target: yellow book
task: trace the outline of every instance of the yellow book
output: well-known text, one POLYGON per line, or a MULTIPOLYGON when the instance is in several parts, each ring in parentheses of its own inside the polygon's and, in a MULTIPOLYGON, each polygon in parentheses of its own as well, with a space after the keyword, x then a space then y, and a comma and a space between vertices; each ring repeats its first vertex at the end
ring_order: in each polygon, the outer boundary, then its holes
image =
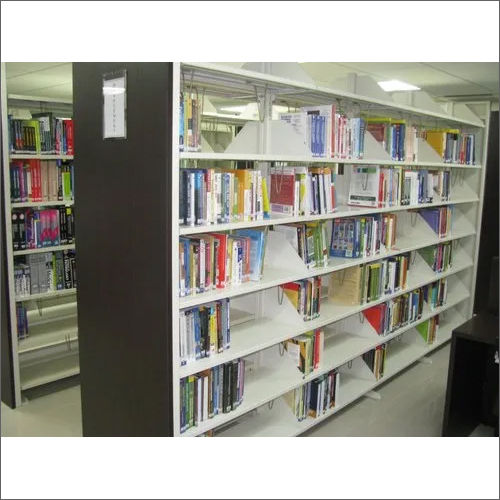
POLYGON ((210 353, 214 353, 218 352, 217 325, 216 316, 216 309, 213 305, 211 308, 209 319, 210 345, 210 353))
POLYGON ((262 186, 263 206, 264 218, 269 218, 270 210, 270 206, 266 179, 263 175, 262 180, 262 186))
POLYGON ((362 266, 354 266, 332 273, 330 278, 328 290, 329 299, 336 303, 348 305, 356 305, 360 303, 360 298, 362 266))
POLYGON ((239 188, 238 199, 238 203, 239 211, 242 216, 243 221, 251 221, 251 187, 252 189, 251 170, 234 170, 234 173, 238 179, 239 188))

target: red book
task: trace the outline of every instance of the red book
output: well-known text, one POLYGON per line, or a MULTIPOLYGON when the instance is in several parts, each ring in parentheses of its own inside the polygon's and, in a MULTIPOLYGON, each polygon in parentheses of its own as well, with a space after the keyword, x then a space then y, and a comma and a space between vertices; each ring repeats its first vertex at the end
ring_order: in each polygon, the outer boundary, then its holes
POLYGON ((223 233, 213 233, 212 236, 216 238, 219 242, 219 247, 217 259, 218 275, 217 277, 216 288, 225 288, 226 284, 226 267, 227 249, 228 235, 223 233))
POLYGON ((69 119, 64 121, 65 130, 66 136, 66 146, 67 152, 65 152, 69 155, 74 155, 74 147, 73 120, 69 119))
POLYGON ((293 213, 295 197, 295 172, 271 173, 271 180, 270 199, 271 211, 274 212, 283 213, 292 215, 293 213))
POLYGON ((318 328, 316 331, 315 329, 314 344, 314 359, 313 363, 314 369, 317 369, 319 365, 320 359, 319 360, 320 352, 320 334, 321 332, 318 328))
POLYGON ((366 318, 379 335, 382 333, 383 320, 385 311, 385 304, 381 304, 365 310, 364 309, 363 313, 366 318))

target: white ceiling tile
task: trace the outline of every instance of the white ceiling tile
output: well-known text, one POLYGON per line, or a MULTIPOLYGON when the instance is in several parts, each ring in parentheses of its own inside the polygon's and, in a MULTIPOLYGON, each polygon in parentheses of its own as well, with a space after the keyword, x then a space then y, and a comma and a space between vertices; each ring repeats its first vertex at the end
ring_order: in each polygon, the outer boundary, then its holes
POLYGON ((35 72, 49 68, 52 68, 58 66, 66 66, 69 64, 71 67, 71 63, 49 62, 7 62, 6 65, 6 78, 8 79, 25 74, 29 74, 35 72))

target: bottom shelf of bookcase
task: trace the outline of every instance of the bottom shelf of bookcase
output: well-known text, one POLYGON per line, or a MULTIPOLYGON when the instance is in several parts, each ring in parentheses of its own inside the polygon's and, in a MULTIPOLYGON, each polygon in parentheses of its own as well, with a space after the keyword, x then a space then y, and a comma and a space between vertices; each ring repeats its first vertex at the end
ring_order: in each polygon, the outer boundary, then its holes
POLYGON ((272 404, 271 408, 262 407, 256 411, 251 412, 240 420, 232 422, 224 428, 215 431, 216 437, 276 437, 297 436, 339 411, 399 373, 406 368, 450 340, 453 329, 464 322, 465 318, 457 314, 452 321, 439 331, 438 337, 432 345, 418 344, 406 344, 395 342, 388 356, 390 356, 384 376, 378 381, 369 378, 370 374, 369 370, 366 366, 367 377, 352 376, 347 372, 341 372, 339 392, 335 407, 327 411, 317 418, 308 418, 299 422, 283 398, 277 398, 272 404))
POLYGON ((21 367, 21 390, 26 390, 65 378, 79 374, 79 355, 77 350, 77 352, 55 359, 44 361, 21 367))

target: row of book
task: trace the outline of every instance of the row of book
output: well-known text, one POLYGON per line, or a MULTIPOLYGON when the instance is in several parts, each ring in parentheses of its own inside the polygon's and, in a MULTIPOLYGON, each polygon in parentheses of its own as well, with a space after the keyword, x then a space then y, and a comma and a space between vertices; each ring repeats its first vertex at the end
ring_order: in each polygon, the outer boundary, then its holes
POLYGON ((309 321, 320 316, 321 288, 321 276, 316 276, 316 277, 299 280, 280 285, 283 291, 304 321, 309 321))
POLYGON ((452 242, 445 242, 440 244, 427 247, 417 250, 427 264, 436 272, 442 272, 447 270, 451 267, 453 258, 452 242))
POLYGON ((398 206, 415 205, 449 200, 451 172, 447 171, 433 171, 424 169, 412 170, 397 166, 391 167, 369 166, 353 166, 350 180, 348 204, 355 206, 363 206, 376 208, 398 206))
POLYGON ((218 288, 224 288, 230 285, 238 285, 250 280, 259 281, 262 276, 267 234, 266 230, 242 229, 231 233, 213 233, 179 238, 179 293, 181 297, 205 292, 218 288))
POLYGON ((10 166, 10 176, 11 202, 66 201, 74 199, 74 169, 73 162, 69 161, 55 160, 44 160, 31 159, 27 160, 19 160, 11 161, 10 166))
POLYGON ((365 216, 334 219, 330 247, 330 256, 335 257, 342 257, 355 258, 372 256, 384 251, 392 249, 395 244, 396 238, 396 224, 397 218, 395 214, 377 214, 370 216, 365 216))
POLYGON ((324 332, 320 328, 301 335, 292 339, 287 340, 284 345, 286 351, 289 357, 294 360, 299 370, 306 376, 318 368, 323 356, 324 344, 324 332))
POLYGON ((329 284, 329 297, 338 304, 362 304, 378 300, 385 295, 394 293, 398 291, 406 288, 408 272, 410 268, 410 253, 406 253, 400 255, 388 258, 380 261, 352 267, 332 273, 329 284))
POLYGON ((284 398, 287 403, 298 420, 301 421, 308 417, 317 418, 324 414, 328 410, 334 407, 339 390, 340 376, 339 371, 335 369, 285 394, 284 398))
POLYGON ((420 319, 422 314, 425 299, 427 287, 421 287, 377 305, 363 311, 363 315, 374 329, 378 335, 385 336, 404 326, 420 319))
POLYGON ((417 161, 418 157, 418 145, 419 131, 415 126, 407 125, 405 120, 394 119, 389 117, 382 117, 378 118, 366 118, 366 129, 382 147, 387 153, 393 161, 417 161))
POLYGON ((450 233, 452 229, 452 207, 444 207, 428 208, 419 210, 419 212, 422 217, 432 229, 440 238, 447 237, 450 233))
POLYGON ((26 339, 29 335, 28 328, 28 322, 27 309, 23 303, 16 303, 16 314, 17 336, 18 340, 26 339))
POLYGON ((475 135, 468 133, 462 133, 457 129, 438 129, 434 130, 426 130, 424 134, 426 140, 435 150, 440 156, 445 163, 454 163, 470 165, 475 165, 475 135))
POLYGON ((244 383, 245 359, 238 359, 217 366, 194 375, 180 379, 180 429, 181 433, 217 415, 235 410, 242 403, 244 392, 244 383))
POLYGON ((286 239, 293 247, 308 269, 324 267, 328 266, 328 245, 326 231, 326 223, 321 221, 316 222, 279 225, 274 226, 274 231, 285 235, 286 239))
POLYGON ((418 331, 426 343, 427 344, 432 344, 435 342, 437 334, 439 327, 439 315, 436 315, 421 323, 416 326, 417 331, 418 331))
POLYGON ((197 92, 180 92, 179 130, 179 151, 195 152, 201 150, 201 117, 203 110, 203 100, 197 92))
POLYGON ((57 154, 74 155, 74 145, 73 122, 72 118, 63 118, 55 117, 53 113, 46 112, 32 114, 32 119, 15 119, 10 114, 8 118, 9 142, 9 152, 14 153, 57 154))
POLYGON ((53 252, 32 254, 25 256, 24 262, 16 262, 14 269, 14 284, 16 297, 28 297, 31 295, 56 291, 59 290, 76 288, 77 283, 75 251, 71 250, 53 252))
POLYGON ((425 287, 425 299, 429 306, 431 310, 435 310, 437 308, 442 306, 446 303, 448 286, 448 282, 446 278, 441 278, 435 282, 425 287))
POLYGON ((383 377, 384 373, 385 364, 387 348, 387 344, 381 344, 375 348, 363 354, 362 358, 374 375, 376 380, 378 380, 383 377))
POLYGON ((224 299, 191 309, 181 310, 179 313, 179 345, 180 351, 179 353, 181 365, 222 352, 230 347, 230 303, 229 299, 224 299))
POLYGON ((326 214, 335 212, 336 208, 335 179, 335 174, 333 169, 326 167, 316 167, 312 168, 298 167, 274 167, 270 174, 270 210, 274 213, 291 216, 304 216, 326 214))
POLYGON ((268 199, 266 181, 260 170, 248 169, 186 169, 182 168, 180 174, 179 221, 181 225, 191 226, 222 223, 262 220, 269 217, 268 199))
POLYGON ((304 107, 293 113, 280 113, 279 119, 291 124, 312 156, 319 157, 345 159, 353 158, 358 159, 363 157, 365 130, 365 120, 360 117, 347 116, 336 104, 304 107))
POLYGON ((59 207, 52 209, 37 210, 29 209, 22 209, 14 210, 11 215, 13 247, 14 251, 47 247, 74 243, 75 238, 74 211, 73 207, 59 207))

